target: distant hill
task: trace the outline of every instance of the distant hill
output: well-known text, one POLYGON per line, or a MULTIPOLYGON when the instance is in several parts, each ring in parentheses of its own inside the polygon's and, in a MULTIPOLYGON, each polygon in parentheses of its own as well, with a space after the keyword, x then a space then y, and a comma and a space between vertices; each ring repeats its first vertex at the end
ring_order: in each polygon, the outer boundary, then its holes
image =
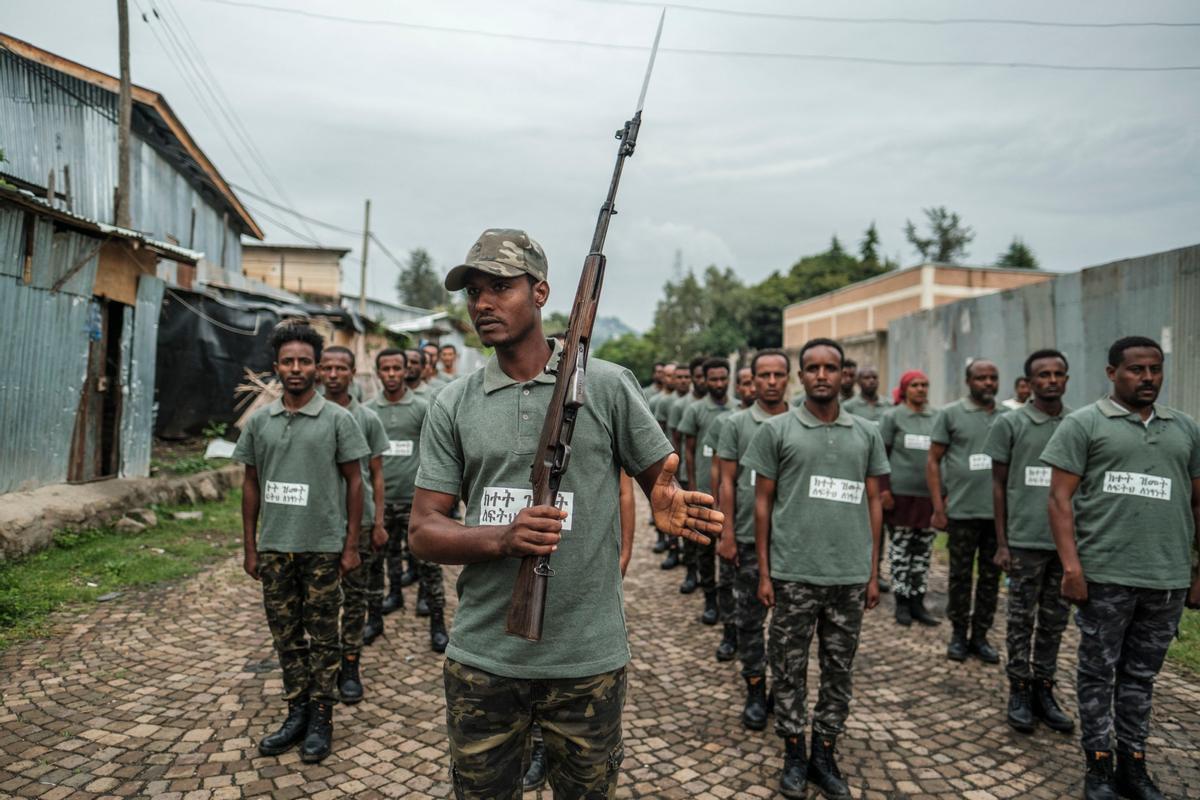
POLYGON ((591 347, 598 348, 609 340, 627 333, 637 332, 614 315, 607 317, 597 317, 594 323, 591 347))

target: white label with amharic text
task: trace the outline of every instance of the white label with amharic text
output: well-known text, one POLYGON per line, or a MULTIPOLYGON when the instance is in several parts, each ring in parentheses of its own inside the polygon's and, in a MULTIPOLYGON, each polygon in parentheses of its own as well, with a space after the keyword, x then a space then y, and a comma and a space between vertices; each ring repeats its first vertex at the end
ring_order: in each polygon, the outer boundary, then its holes
MULTIPOLYGON (((509 525, 520 511, 533 505, 533 491, 527 488, 485 487, 481 502, 479 525, 509 525)), ((562 530, 567 531, 572 529, 574 498, 573 492, 559 492, 555 505, 561 510, 567 512, 567 517, 562 522, 562 530)))
POLYGON ((309 484, 267 481, 265 486, 264 501, 267 503, 296 506, 307 506, 309 488, 309 484))
POLYGON ((1115 471, 1105 471, 1103 489, 1104 493, 1124 494, 1166 501, 1171 500, 1171 479, 1165 477, 1133 472, 1115 471))
POLYGON ((809 498, 823 499, 852 504, 861 504, 865 486, 864 482, 815 475, 810 477, 809 498))
POLYGON ((969 454, 968 466, 971 471, 988 470, 992 468, 992 460, 990 456, 986 454, 969 454))
POLYGON ((401 456, 406 457, 412 455, 414 449, 412 440, 390 440, 388 449, 382 455, 389 457, 401 456))
POLYGON ((1025 486, 1030 487, 1049 487, 1051 479, 1051 470, 1049 467, 1037 466, 1027 466, 1025 469, 1025 486))
POLYGON ((702 451, 703 457, 710 458, 714 456, 714 451, 712 447, 704 444, 702 451))
POLYGON ((929 435, 911 434, 906 433, 904 436, 903 445, 906 449, 921 450, 928 451, 931 446, 931 438, 929 435))

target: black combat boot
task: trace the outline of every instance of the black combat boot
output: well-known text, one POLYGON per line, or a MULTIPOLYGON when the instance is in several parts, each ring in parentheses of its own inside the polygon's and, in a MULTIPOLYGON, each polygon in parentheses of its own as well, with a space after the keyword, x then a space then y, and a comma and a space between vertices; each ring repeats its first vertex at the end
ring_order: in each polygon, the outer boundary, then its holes
POLYGON ((1118 800, 1114 775, 1113 760, 1111 751, 1086 751, 1087 763, 1084 785, 1083 800, 1118 800))
POLYGON ((683 594, 691 594, 696 590, 698 583, 697 568, 693 565, 688 565, 686 569, 686 574, 679 588, 679 592, 683 594))
POLYGON ((415 583, 418 579, 415 560, 410 553, 406 553, 404 557, 405 569, 400 575, 399 586, 404 587, 415 583))
POLYGON ((804 736, 785 737, 785 752, 780 781, 780 792, 786 798, 791 798, 795 800, 803 800, 806 796, 807 767, 804 736))
POLYGON ((307 732, 302 745, 300 755, 302 762, 313 763, 323 760, 331 752, 333 731, 332 714, 332 704, 315 701, 310 704, 307 732))
POLYGON ((528 791, 537 790, 545 784, 547 776, 546 758, 544 742, 534 742, 532 747, 530 763, 523 779, 523 790, 528 791))
POLYGON ((952 635, 952 637, 947 649, 947 658, 954 661, 962 662, 967 659, 969 652, 966 629, 955 625, 952 635))
POLYGON ((828 800, 848 800, 851 796, 848 785, 842 776, 835 759, 836 738, 819 735, 814 732, 808 772, 808 779, 817 786, 828 800))
POLYGON ((700 618, 701 623, 707 625, 716 625, 719 619, 719 612, 717 602, 717 594, 715 590, 709 590, 704 593, 704 610, 700 618))
POLYGON ((384 626, 381 608, 373 608, 368 610, 366 622, 363 631, 363 645, 369 645, 382 634, 384 630, 384 626))
POLYGON ((1000 660, 999 653, 989 643, 986 636, 986 632, 973 632, 968 650, 986 664, 998 664, 1000 660))
POLYGON ((382 603, 381 610, 384 615, 387 615, 404 608, 404 598, 399 585, 399 576, 390 583, 389 590, 382 603))
POLYGON ((299 742, 304 736, 307 731, 309 702, 307 697, 301 697, 288 702, 288 713, 286 719, 278 730, 265 736, 259 741, 258 750, 263 756, 270 756, 282 754, 299 742))
POLYGON ((924 602, 924 593, 911 595, 908 602, 911 618, 922 625, 932 627, 940 625, 940 620, 933 616, 926 608, 924 602))
MULTIPOLYGON (((750 730, 763 730, 767 723, 766 687, 765 676, 746 676, 747 691, 745 703, 742 715, 743 726, 750 730)), ((799 751, 803 754, 804 749, 802 744, 799 751)))
POLYGON ((1032 733, 1035 727, 1034 713, 1031 705, 1030 692, 1030 686, 1028 680, 1012 678, 1010 682, 1010 695, 1007 710, 1007 721, 1012 728, 1022 733, 1032 733))
POLYGON ((360 664, 358 654, 344 654, 338 676, 339 693, 343 703, 350 705, 360 702, 363 698, 363 687, 361 681, 359 668, 360 664))
POLYGON ((907 627, 911 626, 913 620, 910 603, 907 598, 895 595, 895 619, 896 623, 902 626, 907 627))
POLYGON ((444 622, 444 613, 442 609, 431 610, 430 617, 430 642, 432 651, 439 653, 444 653, 448 643, 448 637, 444 622))
POLYGON ((1132 800, 1164 800, 1164 796, 1154 783, 1147 771, 1144 751, 1127 751, 1118 744, 1115 783, 1118 796, 1132 800))
POLYGON ((417 617, 428 617, 432 613, 426 597, 423 586, 419 586, 418 591, 415 609, 415 613, 417 617))
POLYGON ((664 570, 670 570, 675 568, 680 565, 681 561, 679 555, 679 550, 677 546, 668 546, 667 555, 661 563, 660 568, 664 570))
POLYGON ((1032 711, 1035 717, 1039 719, 1048 727, 1058 732, 1068 733, 1074 730, 1074 721, 1062 710, 1053 694, 1054 681, 1045 679, 1035 679, 1031 685, 1031 691, 1032 711))
POLYGON ((716 651, 716 657, 717 661, 724 662, 731 661, 736 657, 737 643, 737 631, 736 626, 726 623, 723 627, 723 637, 716 651))
POLYGON ((667 536, 662 532, 658 530, 656 541, 652 548, 653 553, 661 553, 667 550, 669 544, 667 536))

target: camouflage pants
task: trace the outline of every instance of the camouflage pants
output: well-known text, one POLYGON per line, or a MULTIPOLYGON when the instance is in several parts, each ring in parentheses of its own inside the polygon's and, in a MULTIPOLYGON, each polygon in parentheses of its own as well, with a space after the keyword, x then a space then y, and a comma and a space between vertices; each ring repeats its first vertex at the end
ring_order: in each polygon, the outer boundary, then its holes
POLYGON ((1088 601, 1077 609, 1076 620, 1080 633, 1077 673, 1077 692, 1083 749, 1091 751, 1110 750, 1113 730, 1120 748, 1136 751, 1144 751, 1149 731, 1153 685, 1179 624, 1187 589, 1158 590, 1088 582, 1088 601))
POLYGON ((733 592, 733 587, 736 577, 737 567, 732 563, 718 558, 718 579, 716 587, 718 609, 721 621, 725 624, 734 624, 736 617, 736 609, 733 592))
POLYGON ((340 553, 295 553, 261 552, 258 557, 265 612, 283 675, 284 699, 290 700, 306 696, 334 704, 340 700, 335 680, 340 666, 339 617, 342 601, 339 575, 340 553))
POLYGON ((411 509, 411 504, 388 504, 385 508, 385 527, 388 533, 387 573, 389 585, 398 591, 400 583, 400 576, 403 571, 403 558, 408 556, 411 560, 417 573, 421 594, 426 598, 431 610, 439 611, 444 609, 445 601, 443 566, 432 562, 422 561, 412 558, 408 550, 408 532, 411 509))
POLYGON ((935 535, 934 530, 896 526, 892 530, 888 547, 888 552, 893 590, 897 598, 910 598, 916 595, 924 595, 927 589, 927 576, 929 568, 932 545, 935 535))
POLYGON ((814 735, 835 736, 843 731, 852 694, 852 667, 863 619, 866 585, 821 586, 799 582, 773 580, 776 605, 771 620, 769 638, 770 666, 775 697, 776 733, 782 737, 804 735, 807 721, 807 673, 810 645, 815 632, 818 640, 820 683, 817 701, 813 713, 814 735))
POLYGON ((546 752, 548 776, 555 797, 588 800, 614 799, 623 756, 621 720, 626 691, 626 669, 581 678, 536 680, 501 677, 446 658, 444 673, 452 783, 458 800, 518 800, 522 795, 522 779, 528 767, 532 724, 539 723, 546 752))
POLYGON ((950 564, 949 569, 947 615, 955 629, 965 629, 970 625, 972 636, 984 636, 992 626, 996 609, 1001 571, 993 562, 996 551, 994 522, 990 519, 950 519, 948 527, 950 564), (974 581, 974 610, 972 614, 972 585, 974 581), (977 560, 978 578, 974 577, 977 560))
POLYGON ((757 554, 754 542, 737 542, 738 561, 733 588, 735 604, 735 619, 737 627, 737 643, 738 657, 742 667, 741 674, 745 677, 766 676, 766 658, 763 632, 767 609, 757 597, 759 574, 757 554))
POLYGON ((371 530, 365 525, 360 534, 359 545, 360 567, 342 578, 343 596, 341 646, 343 655, 361 653, 366 618, 369 609, 380 611, 384 594, 384 554, 373 549, 371 545, 371 530))
POLYGON ((711 536, 708 545, 695 543, 696 560, 698 575, 698 584, 701 590, 706 593, 715 590, 716 586, 717 559, 716 552, 716 536, 711 536))
POLYGON ((1007 674, 1014 679, 1054 680, 1056 672, 1057 658, 1062 636, 1069 620, 1070 604, 1060 596, 1063 568, 1056 551, 1012 547, 1010 560, 1007 622, 1007 674))

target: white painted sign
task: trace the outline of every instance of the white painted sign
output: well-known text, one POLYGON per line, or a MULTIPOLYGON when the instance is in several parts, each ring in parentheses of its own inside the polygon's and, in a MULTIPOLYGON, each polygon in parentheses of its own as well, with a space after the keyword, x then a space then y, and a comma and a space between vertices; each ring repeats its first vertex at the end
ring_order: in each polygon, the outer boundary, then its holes
POLYGON ((702 453, 703 457, 710 458, 714 456, 714 451, 712 447, 705 444, 702 449, 702 453))
POLYGON ((1171 479, 1165 477, 1133 472, 1115 471, 1105 471, 1103 489, 1104 493, 1124 494, 1166 501, 1171 500, 1171 479))
POLYGON ((992 460, 990 456, 985 454, 970 454, 968 462, 970 471, 990 470, 992 466, 992 460))
POLYGON ((931 446, 931 437, 928 435, 912 434, 906 433, 903 440, 903 446, 907 449, 928 451, 931 446))
POLYGON ((308 506, 309 484, 267 481, 264 494, 264 501, 267 503, 296 506, 308 506))
MULTIPOLYGON (((521 510, 533 506, 533 491, 528 488, 486 487, 481 500, 479 525, 509 525, 521 510)), ((559 492, 555 506, 568 513, 562 524, 562 530, 567 531, 572 529, 574 498, 573 492, 559 492)))
POLYGON ((414 450, 413 441, 409 440, 390 440, 388 449, 382 455, 389 457, 393 457, 400 456, 407 457, 412 455, 414 450))
POLYGON ((1049 487, 1051 482, 1051 468, 1042 466, 1027 466, 1025 469, 1025 486, 1030 487, 1049 487))
POLYGON ((815 475, 810 477, 809 498, 822 499, 851 504, 861 504, 865 486, 864 482, 815 475))

